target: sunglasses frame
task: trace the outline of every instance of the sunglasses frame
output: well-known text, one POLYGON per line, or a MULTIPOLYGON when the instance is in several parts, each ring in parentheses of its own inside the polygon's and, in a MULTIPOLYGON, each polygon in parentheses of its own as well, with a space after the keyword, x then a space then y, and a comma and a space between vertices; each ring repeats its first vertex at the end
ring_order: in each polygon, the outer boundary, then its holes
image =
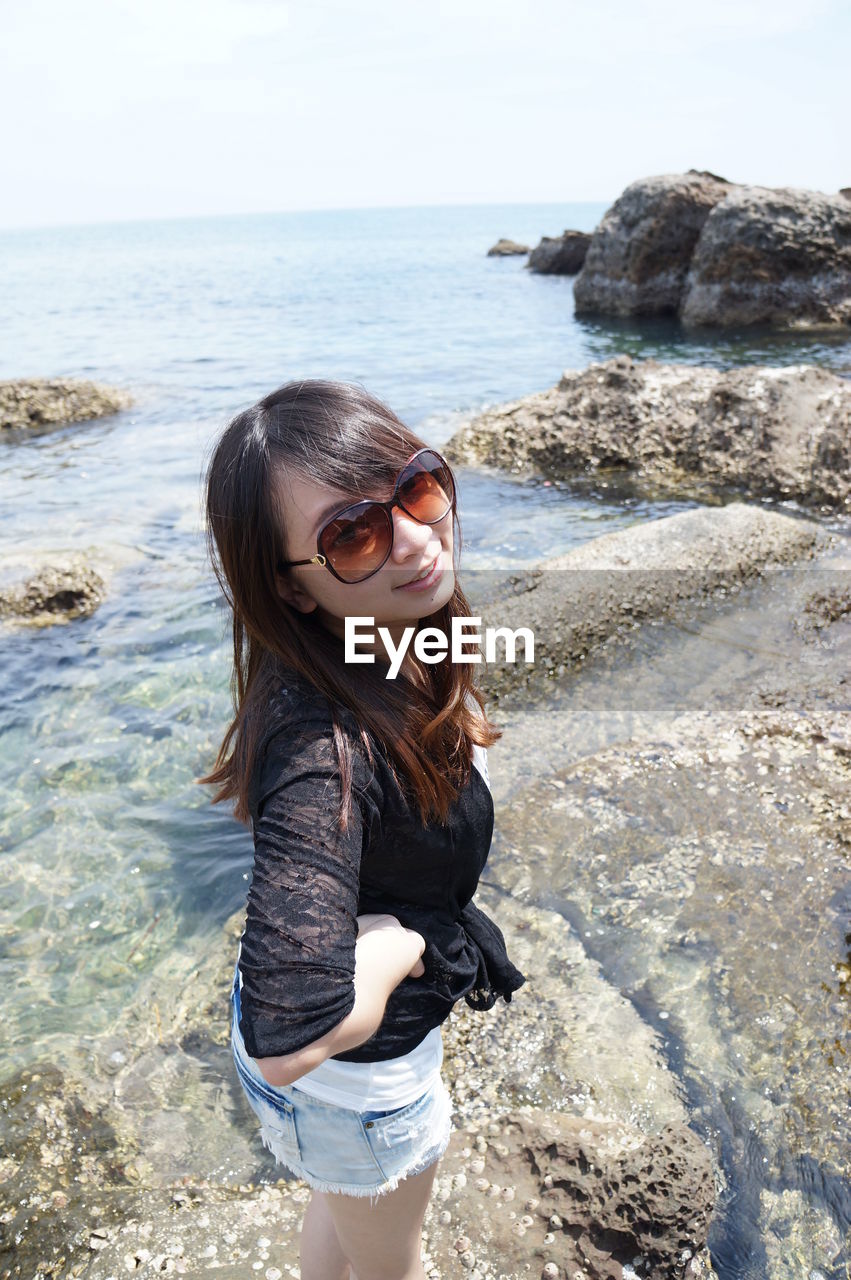
POLYGON ((395 530, 392 514, 393 507, 398 506, 411 518, 420 523, 439 523, 455 508, 457 500, 457 489, 452 469, 442 455, 434 449, 427 446, 418 450, 407 460, 398 473, 392 497, 386 501, 366 499, 342 507, 325 521, 317 533, 317 553, 308 559, 289 561, 278 561, 278 572, 283 572, 286 568, 315 563, 328 569, 337 580, 347 585, 356 585, 369 579, 383 567, 392 552, 395 530), (321 538, 328 526, 348 512, 371 506, 383 508, 390 518, 390 543, 386 555, 379 565, 363 577, 351 582, 341 577, 321 551, 321 538), (407 509, 399 497, 399 492, 402 476, 411 463, 425 453, 429 453, 438 458, 449 476, 452 489, 450 504, 443 516, 432 522, 420 520, 407 509))

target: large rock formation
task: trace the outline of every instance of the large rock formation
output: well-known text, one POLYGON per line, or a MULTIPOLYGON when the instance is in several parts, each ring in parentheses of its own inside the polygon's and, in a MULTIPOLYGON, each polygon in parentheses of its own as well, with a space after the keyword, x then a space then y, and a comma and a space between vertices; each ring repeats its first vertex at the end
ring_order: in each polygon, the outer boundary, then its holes
POLYGON ((118 389, 100 385, 90 381, 69 379, 18 379, 0 381, 0 428, 27 428, 86 420, 108 415, 130 406, 132 400, 128 393, 118 389))
POLYGON ((574 288, 577 314, 641 315, 662 314, 678 315, 686 325, 736 326, 760 323, 781 326, 851 324, 851 208, 843 196, 790 188, 770 188, 733 184, 710 173, 689 170, 687 174, 654 176, 630 184, 598 225, 574 288))
POLYGON ((790 188, 737 187, 712 209, 698 240, 687 277, 680 312, 686 325, 736 326, 757 323, 806 325, 851 324, 851 204, 840 196, 790 188))
POLYGON ((737 486, 754 495, 796 499, 800 502, 847 509, 851 503, 851 382, 815 366, 749 366, 728 370, 635 360, 623 354, 580 371, 566 372, 554 388, 489 409, 453 435, 445 449, 450 460, 490 464, 515 472, 536 472, 557 480, 583 472, 618 469, 648 480, 664 480, 683 485, 737 486))
POLYGON ((576 275, 583 266, 592 238, 590 233, 567 229, 558 237, 543 237, 539 243, 532 251, 526 264, 529 269, 538 273, 549 274, 576 275))
POLYGON ((576 314, 595 313, 626 315, 678 313, 687 275, 698 238, 712 209, 731 191, 731 183, 712 174, 690 170, 685 174, 650 177, 631 183, 604 216, 593 235, 581 272, 574 283, 576 314))

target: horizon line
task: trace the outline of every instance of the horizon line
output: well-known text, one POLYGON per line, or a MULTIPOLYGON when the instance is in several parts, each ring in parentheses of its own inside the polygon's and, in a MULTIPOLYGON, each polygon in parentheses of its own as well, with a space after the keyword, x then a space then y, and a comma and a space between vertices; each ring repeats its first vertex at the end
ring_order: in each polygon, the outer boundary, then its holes
POLYGON ((548 206, 613 204, 617 196, 609 198, 574 200, 484 201, 456 201, 403 204, 334 206, 264 210, 233 211, 205 214, 201 213, 122 217, 81 221, 0 225, 0 234, 20 232, 63 230, 143 224, 256 217, 273 217, 306 214, 399 211, 429 208, 449 208, 544 207, 548 206))

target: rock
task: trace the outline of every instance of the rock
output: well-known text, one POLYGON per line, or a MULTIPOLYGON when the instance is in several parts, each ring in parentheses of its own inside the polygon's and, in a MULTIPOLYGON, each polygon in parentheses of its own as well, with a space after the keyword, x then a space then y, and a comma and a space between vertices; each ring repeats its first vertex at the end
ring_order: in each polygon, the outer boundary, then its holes
POLYGON ((741 503, 732 503, 720 508, 698 508, 607 534, 525 572, 519 580, 480 577, 468 591, 473 615, 481 617, 482 635, 490 628, 527 629, 534 634, 534 663, 524 661, 523 645, 518 643, 516 660, 505 660, 503 646, 497 646, 495 659, 484 668, 483 682, 491 698, 523 690, 557 676, 584 659, 590 650, 645 620, 677 616, 698 602, 734 590, 769 567, 807 558, 831 537, 818 524, 741 503))
POLYGON ((839 190, 838 194, 845 199, 851 201, 851 187, 844 187, 839 190))
POLYGON ((487 252, 487 256, 505 256, 527 254, 529 251, 529 246, 523 245, 510 239, 500 238, 487 252))
POLYGON ((684 325, 739 326, 759 323, 777 326, 851 325, 851 205, 841 196, 791 188, 746 187, 735 188, 711 210, 700 233, 688 272, 680 312, 684 325))
MULTIPOLYGON (((477 1264, 485 1274, 489 1268, 513 1277, 527 1273, 529 1260, 537 1257, 541 1275, 574 1275, 578 1269, 590 1280, 620 1280, 623 1266, 640 1254, 649 1274, 660 1278, 680 1276, 683 1250, 703 1250, 716 1197, 711 1153, 695 1132, 684 1123, 666 1125, 659 1134, 647 1135, 624 1122, 525 1109, 501 1116, 502 1152, 490 1148, 488 1162, 494 1176, 515 1186, 519 1195, 541 1197, 537 1209, 523 1219, 521 1232, 499 1203, 469 1187, 456 1191, 451 1178, 460 1160, 460 1134, 455 1134, 438 1172, 436 1189, 449 1188, 448 1204, 455 1220, 475 1223, 475 1238, 464 1237, 463 1245, 474 1250, 477 1264)), ((440 1257, 459 1245, 437 1221, 430 1226, 430 1246, 440 1257)))
POLYGON ((711 210, 730 193, 732 184, 710 173, 690 170, 686 174, 664 175, 641 179, 629 185, 607 213, 594 232, 574 288, 576 315, 600 313, 613 315, 674 314, 678 312, 695 245, 711 210))
POLYGON ((131 405, 133 400, 127 392, 85 380, 63 379, 18 379, 0 381, 0 428, 28 428, 87 420, 112 414, 131 405))
POLYGON ((80 554, 55 556, 41 565, 23 581, 0 586, 0 617, 42 626, 91 615, 103 601, 106 591, 104 580, 80 554))
POLYGON ((834 195, 794 188, 770 188, 732 183, 711 173, 691 169, 685 174, 663 175, 638 180, 628 186, 597 226, 574 288, 576 315, 606 314, 624 316, 659 314, 678 315, 686 326, 743 326, 757 323, 793 327, 851 324, 851 210, 843 192, 834 195))
POLYGON ((576 275, 583 266, 592 237, 590 233, 573 230, 565 230, 560 237, 543 237, 537 246, 531 252, 526 266, 532 271, 545 274, 576 275))
POLYGON ((444 450, 450 461, 479 463, 560 480, 585 472, 620 470, 646 481, 673 483, 682 488, 735 486, 757 497, 794 498, 802 503, 846 510, 851 502, 851 382, 815 366, 745 366, 727 371, 647 360, 638 362, 623 354, 580 371, 565 372, 557 386, 487 410, 453 435, 444 450))

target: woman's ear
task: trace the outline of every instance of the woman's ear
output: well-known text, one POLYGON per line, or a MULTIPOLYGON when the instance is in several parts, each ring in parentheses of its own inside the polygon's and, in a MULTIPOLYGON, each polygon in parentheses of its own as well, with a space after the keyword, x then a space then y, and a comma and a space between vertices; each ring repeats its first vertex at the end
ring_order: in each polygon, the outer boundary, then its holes
POLYGON ((289 605, 296 610, 306 614, 315 610, 318 606, 317 602, 300 588, 292 583, 288 570, 283 573, 276 572, 275 577, 276 590, 281 598, 289 605))

